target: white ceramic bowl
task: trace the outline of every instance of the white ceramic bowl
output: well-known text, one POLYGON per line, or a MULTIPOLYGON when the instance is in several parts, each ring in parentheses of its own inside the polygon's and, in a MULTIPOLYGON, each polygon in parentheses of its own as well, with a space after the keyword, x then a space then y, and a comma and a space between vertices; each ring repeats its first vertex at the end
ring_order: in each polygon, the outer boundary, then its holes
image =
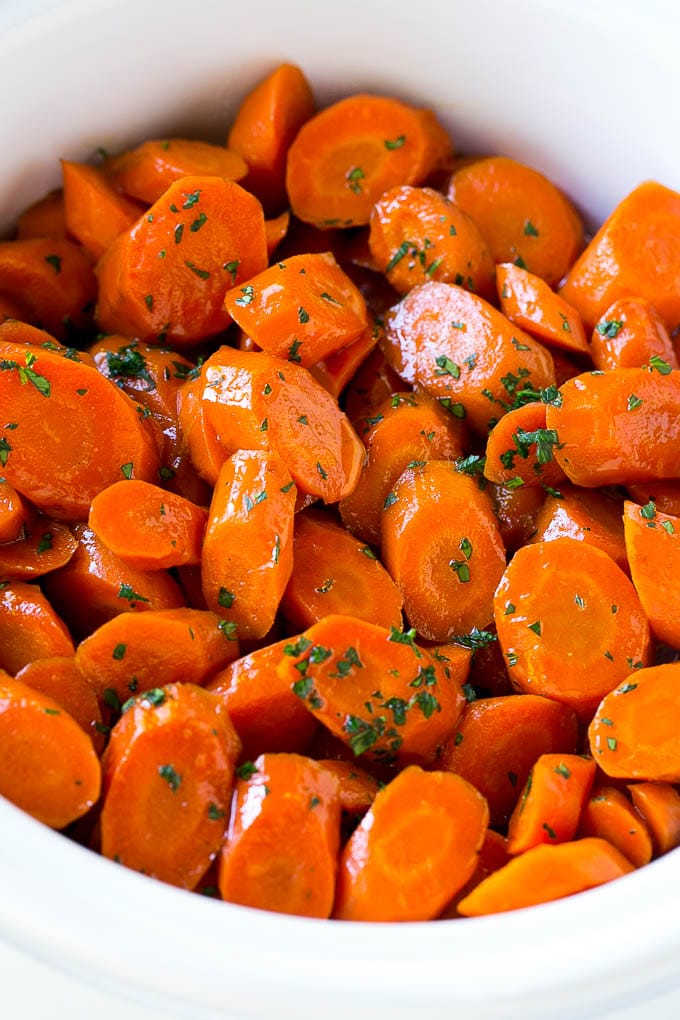
MULTIPOLYGON (((100 145, 116 148, 172 129, 222 137, 239 97, 281 59, 295 60, 308 72, 321 102, 358 89, 390 92, 437 108, 460 148, 505 151, 539 167, 567 189, 594 222, 640 180, 651 177, 680 188, 680 134, 672 127, 680 84, 677 13, 672 3, 630 3, 474 0, 393 0, 387 5, 364 0, 93 0, 64 3, 0 36, 0 121, 3 152, 0 168, 0 224, 10 224, 15 212, 58 181, 58 157, 87 158, 100 145)), ((609 1015, 638 1001, 647 1017, 680 1015, 680 853, 675 853, 618 882, 572 899, 515 914, 464 921, 399 926, 339 924, 264 914, 185 894, 115 866, 53 834, 4 802, 0 806, 0 938, 89 982, 160 1009, 164 1017, 361 1020, 383 1015, 393 1020, 576 1018, 609 1015)))

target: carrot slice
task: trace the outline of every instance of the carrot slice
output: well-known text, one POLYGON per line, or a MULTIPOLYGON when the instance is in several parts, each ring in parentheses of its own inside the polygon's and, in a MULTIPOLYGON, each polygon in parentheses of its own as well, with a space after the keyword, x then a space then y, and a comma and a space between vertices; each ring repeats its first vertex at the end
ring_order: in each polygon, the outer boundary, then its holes
POLYGON ((148 140, 138 147, 112 158, 104 164, 103 170, 119 189, 134 198, 150 204, 157 202, 170 187, 181 179, 188 177, 211 176, 237 181, 247 174, 247 166, 243 158, 236 152, 220 146, 199 141, 174 138, 166 140, 148 140))
POLYGON ((675 647, 680 646, 680 595, 677 584, 677 572, 680 567, 680 518, 657 511, 655 503, 651 500, 641 507, 629 501, 625 501, 623 514, 626 550, 633 581, 646 615, 657 638, 675 647))
POLYGON ((539 399, 541 390, 555 383, 551 356, 545 348, 511 324, 504 316, 481 298, 455 285, 432 282, 414 288, 387 316, 384 353, 392 366, 403 379, 424 389, 433 396, 446 399, 453 413, 468 420, 476 430, 486 434, 491 421, 495 422, 503 413, 527 399, 539 399))
POLYGON ((228 837, 222 850, 219 867, 219 886, 222 898, 230 902, 277 912, 313 917, 329 917, 333 904, 339 835, 340 808, 338 779, 322 766, 307 757, 290 754, 266 754, 257 759, 251 777, 237 781, 228 837))
POLYGON ((140 696, 125 712, 112 731, 111 740, 103 759, 104 781, 104 802, 101 819, 102 854, 131 868, 185 889, 195 888, 222 845, 227 820, 234 765, 240 751, 240 742, 218 698, 190 683, 169 684, 140 696))
MULTIPOLYGON (((561 843, 572 840, 576 835, 582 811, 595 776, 595 765, 592 760, 573 755, 544 754, 539 757, 534 765, 509 822, 507 849, 510 854, 516 855, 542 843, 561 843)), ((605 833, 583 831, 582 835, 600 835, 607 839, 605 833)))
POLYGON ((35 579, 66 565, 74 554, 78 545, 69 528, 37 513, 27 506, 23 512, 21 539, 7 544, 0 544, 0 577, 35 579))
POLYGON ((507 551, 512 552, 529 541, 536 531, 538 517, 545 500, 545 492, 541 487, 522 486, 515 488, 507 488, 502 485, 497 486, 492 484, 488 490, 492 500, 494 512, 498 520, 501 538, 507 551))
POLYGON ((680 516, 680 480, 673 480, 667 481, 662 479, 657 481, 653 480, 638 484, 632 483, 627 488, 632 500, 641 505, 653 501, 658 511, 675 516, 680 516))
POLYGON ((0 543, 9 543, 13 542, 21 537, 25 516, 25 508, 20 496, 11 484, 3 477, 0 481, 0 543))
POLYGON ((231 321, 222 304, 227 290, 263 270, 267 264, 264 218, 259 202, 235 183, 220 177, 189 176, 174 183, 132 228, 119 236, 107 250, 97 267, 99 286, 97 321, 103 331, 146 340, 167 340, 178 346, 190 346, 225 329, 231 321))
POLYGON ((514 323, 531 335, 544 342, 547 346, 579 354, 589 354, 589 349, 580 315, 540 277, 512 263, 503 263, 496 268, 496 283, 503 313, 514 323))
POLYGON ((550 541, 561 538, 570 538, 596 547, 609 555, 623 571, 629 572, 627 553, 624 538, 621 501, 608 493, 595 490, 581 490, 569 484, 560 484, 559 491, 548 493, 535 521, 534 533, 528 538, 531 543, 550 541))
POLYGON ((29 663, 17 673, 16 679, 36 691, 53 699, 74 719, 89 736, 97 753, 101 754, 104 748, 104 736, 106 729, 102 723, 102 717, 95 692, 77 668, 73 656, 38 659, 29 663))
POLYGON ((53 699, 4 674, 0 674, 0 794, 48 826, 61 829, 86 813, 99 797, 101 777, 99 762, 89 738, 74 719, 53 699))
POLYGON ((635 297, 618 299, 605 311, 593 330, 590 347, 591 356, 597 369, 606 369, 649 366, 664 371, 680 367, 671 339, 661 317, 649 302, 635 297))
POLYGON ((216 483, 220 470, 228 455, 207 415, 207 404, 202 401, 201 396, 205 383, 205 372, 201 371, 194 379, 191 375, 178 392, 177 399, 178 416, 180 436, 180 448, 185 451, 199 476, 212 486, 216 483))
POLYGON ((606 840, 615 847, 637 868, 649 863, 652 857, 653 848, 650 834, 643 820, 624 793, 614 787, 598 784, 584 807, 579 830, 580 836, 595 836, 606 840))
POLYGON ((546 405, 540 401, 535 401, 510 411, 501 418, 490 433, 487 441, 484 474, 487 479, 510 488, 541 485, 551 487, 560 486, 565 479, 564 472, 555 459, 553 450, 560 446, 557 431, 546 429, 546 405))
POLYGON ((131 227, 142 214, 142 209, 116 192, 101 169, 83 164, 62 160, 64 213, 67 232, 78 241, 93 260, 98 259, 118 236, 131 227))
POLYGON ((339 399, 341 394, 347 385, 351 381, 377 345, 383 332, 383 327, 369 314, 367 327, 357 339, 346 347, 310 365, 310 372, 314 377, 335 399, 339 399))
POLYGON ((3 581, 0 585, 0 668, 14 675, 28 663, 38 659, 73 655, 74 647, 67 628, 37 586, 19 580, 3 581))
POLYGON ((363 419, 370 417, 381 404, 396 393, 405 389, 404 383, 387 361, 382 350, 379 348, 373 351, 357 371, 350 382, 345 395, 345 406, 347 415, 355 428, 360 428, 363 419))
POLYGON ((51 334, 40 328, 21 320, 8 319, 0 323, 0 341, 43 348, 44 350, 58 354, 68 359, 93 367, 93 362, 88 353, 57 341, 51 334))
POLYGON ((680 795, 670 783, 641 783, 630 784, 628 788, 637 812, 643 819, 650 833, 656 854, 666 853, 680 845, 680 795))
POLYGON ((334 917, 341 920, 366 921, 422 921, 434 918, 473 874, 488 826, 488 808, 483 797, 464 779, 445 772, 425 772, 416 766, 410 766, 378 793, 369 811, 346 845, 340 860, 334 917))
POLYGON ((17 239, 24 240, 39 237, 47 237, 55 239, 66 239, 65 213, 62 189, 54 189, 28 207, 19 215, 17 223, 17 239))
POLYGON ((508 911, 557 900, 595 887, 620 877, 632 871, 634 867, 619 851, 604 840, 592 837, 552 846, 544 845, 535 847, 516 858, 484 880, 457 906, 463 916, 478 916, 508 911))
POLYGON ((330 759, 320 759, 318 763, 338 779, 339 783, 339 798, 342 812, 348 815, 363 815, 371 806, 383 784, 368 772, 353 762, 330 759))
POLYGON ((246 284, 234 287, 226 293, 225 306, 228 313, 257 345, 268 353, 308 367, 354 342, 367 327, 366 306, 361 293, 339 266, 330 252, 319 254, 298 255, 277 263, 250 279, 246 284))
POLYGON ((382 554, 385 565, 402 593, 405 612, 411 624, 423 637, 436 641, 446 641, 475 627, 482 628, 493 618, 493 595, 505 568, 505 553, 490 500, 473 479, 459 472, 451 461, 430 461, 424 465, 406 469, 385 501, 382 522, 382 554), (442 506, 446 506, 446 515, 442 516, 442 506))

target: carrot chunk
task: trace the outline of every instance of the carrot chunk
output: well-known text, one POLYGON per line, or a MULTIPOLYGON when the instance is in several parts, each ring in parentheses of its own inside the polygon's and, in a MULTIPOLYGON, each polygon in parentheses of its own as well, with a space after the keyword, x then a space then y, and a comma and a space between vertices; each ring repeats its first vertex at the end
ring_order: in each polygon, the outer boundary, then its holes
POLYGON ((598 784, 584 807, 578 832, 582 836, 595 836, 606 840, 617 849, 637 868, 649 863, 652 857, 653 848, 650 834, 643 820, 625 794, 614 787, 598 784))
POLYGON ((677 582, 680 565, 680 518, 657 511, 655 503, 651 500, 642 507, 626 500, 623 517, 626 551, 634 584, 645 612, 657 638, 676 648, 680 648, 680 593, 677 582))
POLYGON ((104 164, 103 170, 119 189, 132 197, 149 204, 157 202, 171 186, 184 177, 213 176, 237 182, 247 174, 247 164, 237 152, 215 145, 200 141, 173 138, 168 140, 150 140, 135 149, 113 157, 104 164))
POLYGON ((118 236, 133 225, 142 213, 142 209, 117 193, 100 169, 74 162, 62 161, 62 169, 64 181, 64 215, 68 233, 77 240, 94 260, 98 259, 118 236))
POLYGON ((549 347, 577 354, 588 354, 589 350, 582 322, 578 313, 561 297, 553 292, 547 283, 538 276, 512 263, 502 263, 496 269, 496 283, 503 313, 514 323, 531 335, 542 341, 549 347))
MULTIPOLYGON (((544 754, 539 757, 532 769, 509 822, 507 849, 510 854, 516 855, 542 843, 561 843, 571 840, 576 836, 582 811, 595 776, 595 765, 592 760, 573 755, 544 754)), ((582 835, 601 835, 606 839, 605 833, 583 832, 582 835)))
POLYGON ((637 812, 643 819, 650 833, 656 854, 666 853, 680 845, 680 795, 670 783, 649 783, 641 782, 629 785, 628 789, 637 812))
POLYGON ((607 369, 649 366, 663 372, 680 367, 670 336, 659 314, 649 302, 636 297, 618 299, 605 311, 593 329, 590 347, 591 356, 597 369, 607 369))

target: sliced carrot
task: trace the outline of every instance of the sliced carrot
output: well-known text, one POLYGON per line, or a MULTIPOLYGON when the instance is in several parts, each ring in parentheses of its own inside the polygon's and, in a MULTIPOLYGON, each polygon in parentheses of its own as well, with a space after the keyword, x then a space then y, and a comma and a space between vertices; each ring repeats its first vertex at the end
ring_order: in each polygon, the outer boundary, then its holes
POLYGON ((228 836, 221 853, 219 869, 219 887, 223 900, 266 910, 312 917, 329 917, 333 904, 339 835, 340 809, 338 780, 322 766, 307 757, 289 754, 266 754, 258 758, 249 777, 237 781, 228 836))
MULTIPOLYGON (((510 854, 516 855, 542 843, 562 843, 575 838, 582 812, 595 776, 595 765, 593 761, 576 755, 543 754, 538 758, 532 769, 509 822, 507 849, 510 854)), ((607 838, 604 832, 585 832, 581 835, 600 835, 607 838)))
POLYGON ((347 385, 351 381, 377 345, 383 332, 383 327, 376 322, 373 317, 369 314, 367 327, 357 339, 346 347, 318 361, 310 367, 310 372, 319 383, 337 400, 347 385))
POLYGON ((680 567, 680 518, 659 512, 654 502, 650 501, 641 507, 626 500, 623 515, 626 549, 633 581, 646 615, 657 638, 676 648, 680 646, 680 595, 677 584, 677 572, 680 567))
POLYGON ((634 296, 617 300, 605 311, 593 329, 590 347, 591 356, 597 369, 606 369, 649 366, 664 371, 680 367, 671 339, 661 317, 649 302, 634 296))
POLYGON ((0 577, 35 579, 67 564, 76 551, 78 544, 68 527, 51 520, 26 506, 23 511, 21 539, 5 544, 0 544, 0 577))
POLYGON ((554 488, 565 481, 564 471, 556 461, 553 450, 560 446, 557 431, 546 429, 546 405, 541 401, 535 401, 510 411, 502 417, 492 430, 487 441, 484 474, 487 479, 510 488, 541 485, 554 488))
POLYGON ((584 807, 579 829, 580 836, 593 836, 605 839, 618 850, 636 867, 641 867, 651 861, 653 849, 651 837, 643 819, 635 810, 628 797, 621 791, 611 786, 597 785, 584 807))
POLYGON ((62 160, 62 167, 64 186, 63 195, 65 220, 68 233, 78 241, 93 260, 97 260, 117 237, 132 226, 142 214, 143 209, 119 194, 109 182, 102 170, 88 165, 62 160))
POLYGON ((28 207, 19 215, 17 223, 17 239, 24 240, 39 237, 47 237, 55 239, 64 239, 66 235, 66 229, 65 214, 62 189, 54 189, 28 207))
POLYGON ((465 700, 456 672, 414 643, 415 632, 382 628, 348 616, 326 616, 285 647, 278 669, 307 707, 333 734, 346 742, 357 757, 365 753, 374 761, 432 762, 439 752, 439 745, 456 724, 465 700))
POLYGON ((85 679, 76 666, 74 656, 37 659, 27 664, 16 674, 16 679, 36 691, 51 698, 64 708, 89 736, 97 753, 101 754, 104 748, 104 739, 105 729, 95 691, 85 679))
POLYGON ((578 354, 589 354, 589 349, 580 315, 540 277, 512 263, 503 263, 496 268, 496 283, 502 311, 515 324, 550 347, 578 354))
POLYGON ((4 674, 0 674, 0 794, 48 826, 59 830, 86 813, 99 797, 101 777, 100 766, 91 741, 78 724, 55 700, 4 674))
POLYGON ((452 412, 467 419, 476 430, 486 434, 490 423, 521 401, 540 399, 540 390, 555 384, 552 358, 545 348, 511 324, 504 316, 481 298, 455 285, 432 282, 414 288, 387 316, 385 354, 392 366, 405 381, 418 385, 434 396, 448 400, 452 412))
POLYGON ((42 348, 47 351, 56 353, 70 360, 91 366, 94 364, 88 353, 57 341, 51 334, 40 328, 21 320, 8 319, 0 323, 0 341, 42 348))
POLYGON ((406 616, 420 635, 433 641, 443 641, 487 625, 493 617, 493 594, 505 568, 505 553, 490 500, 473 479, 457 471, 454 462, 439 460, 405 470, 385 501, 382 522, 382 555, 385 565, 402 593, 406 616))
POLYGON ((547 178, 536 170, 506 157, 496 156, 478 160, 456 171, 451 178, 448 195, 477 225, 489 245, 495 263, 513 262, 541 277, 551 286, 556 286, 567 272, 584 245, 583 225, 573 205, 547 178))
POLYGON ((272 219, 265 220, 265 229, 267 250, 268 258, 271 259, 275 250, 285 237, 288 229, 290 218, 290 212, 286 210, 278 216, 272 219))
POLYGON ((670 783, 642 783, 629 784, 629 791, 636 810, 643 819, 650 833, 656 854, 666 853, 680 846, 680 795, 670 783))
POLYGON ((557 900, 595 887, 620 877, 632 871, 633 867, 619 851, 604 840, 597 838, 586 838, 553 846, 545 845, 537 846, 516 858, 480 883, 471 894, 457 905, 463 916, 477 916, 508 911, 557 900))
POLYGON ((0 482, 0 543, 11 543, 18 539, 22 536, 22 531, 26 514, 25 506, 16 490, 6 479, 2 478, 0 482))
POLYGON ((202 401, 201 397, 205 383, 205 371, 194 378, 189 377, 179 391, 177 396, 178 418, 180 430, 180 449, 184 450, 199 476, 212 486, 216 483, 220 470, 228 455, 207 415, 207 405, 202 401))
POLYGON ((241 102, 227 140, 229 148, 243 157, 249 167, 243 185, 258 197, 268 211, 278 211, 288 203, 285 185, 286 160, 289 148, 301 127, 315 112, 315 104, 310 86, 301 68, 289 63, 282 63, 251 90, 241 102))
POLYGON ((379 348, 373 351, 357 371, 350 382, 345 395, 345 406, 347 415, 355 428, 361 428, 362 419, 372 416, 377 408, 387 399, 405 388, 404 383, 387 361, 383 351, 379 348))
POLYGON ((371 210, 369 246, 377 269, 386 275, 393 287, 403 295, 417 285, 433 280, 458 284, 487 298, 493 295, 493 264, 490 252, 476 225, 464 212, 438 192, 430 188, 399 186, 386 191, 371 210))
POLYGON ((103 759, 104 781, 104 802, 101 819, 102 855, 181 888, 193 889, 201 879, 220 848, 227 822, 234 765, 240 751, 240 742, 219 699, 190 683, 168 684, 137 698, 113 729, 110 743, 103 759))
POLYGON ((136 148, 112 158, 103 165, 103 170, 121 191, 145 203, 156 203, 173 184, 186 177, 213 176, 234 181, 242 179, 247 174, 247 166, 244 160, 237 152, 215 145, 200 141, 173 138, 166 140, 149 140, 136 148))
POLYGON ((99 287, 97 318, 101 330, 144 340, 167 340, 178 346, 189 346, 226 328, 231 319, 223 307, 225 294, 231 286, 242 283, 265 268, 267 262, 264 217, 258 201, 232 181, 210 176, 189 176, 173 184, 132 228, 119 236, 107 250, 97 267, 99 287))
POLYGON ((367 814, 348 842, 341 856, 334 916, 340 920, 367 921, 423 921, 436 917, 451 898, 468 880, 475 870, 488 825, 488 807, 483 797, 464 779, 445 772, 425 772, 416 766, 410 766, 379 792, 367 814))
POLYGON ((503 485, 492 485, 487 489, 492 500, 494 512, 498 520, 501 538, 507 551, 512 552, 529 541, 536 531, 538 516, 545 502, 546 494, 542 488, 533 486, 522 486, 515 488, 508 488, 503 485))
POLYGON ((536 518, 534 534, 528 539, 532 542, 544 542, 566 537, 592 545, 608 554, 623 571, 629 572, 622 517, 622 504, 620 500, 604 491, 579 489, 569 484, 560 484, 559 491, 548 493, 536 518))
POLYGON ((371 806, 383 784, 367 771, 353 762, 329 759, 321 759, 318 763, 335 776, 339 783, 339 795, 341 810, 348 815, 364 814, 371 806))
POLYGON ((8 581, 0 581, 0 668, 14 675, 28 663, 38 659, 74 655, 74 646, 66 626, 37 586, 20 580, 8 581))
POLYGON ((636 484, 632 482, 627 488, 632 500, 641 505, 653 501, 658 511, 675 516, 680 516, 680 480, 662 480, 656 481, 654 480, 636 484))

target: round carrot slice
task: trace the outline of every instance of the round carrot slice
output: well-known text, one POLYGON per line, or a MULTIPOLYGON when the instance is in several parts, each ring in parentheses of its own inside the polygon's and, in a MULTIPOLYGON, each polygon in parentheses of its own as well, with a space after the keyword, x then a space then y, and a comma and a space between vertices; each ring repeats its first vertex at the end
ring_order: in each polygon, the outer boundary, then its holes
POLYGON ((240 154, 224 147, 200 141, 173 138, 164 140, 149 140, 133 150, 119 154, 106 162, 102 169, 120 190, 131 196, 149 204, 157 202, 172 184, 185 177, 202 176, 214 176, 235 181, 242 179, 247 174, 247 164, 240 154))
POLYGON ((626 548, 632 579, 655 635, 676 649, 680 644, 680 594, 677 583, 678 573, 680 569, 680 518, 657 511, 655 503, 651 500, 642 507, 626 500, 623 517, 626 548))

